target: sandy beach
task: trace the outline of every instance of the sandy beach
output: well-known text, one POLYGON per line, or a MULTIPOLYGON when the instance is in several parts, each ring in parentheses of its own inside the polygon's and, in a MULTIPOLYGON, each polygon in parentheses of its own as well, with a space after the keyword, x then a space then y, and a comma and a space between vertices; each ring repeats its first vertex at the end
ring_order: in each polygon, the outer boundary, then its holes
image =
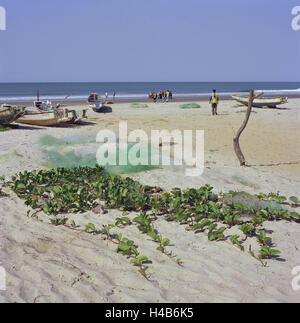
MULTIPOLYGON (((55 227, 49 224, 49 216, 40 211, 33 217, 27 217, 28 207, 10 189, 2 188, 8 196, 0 197, 0 265, 6 269, 6 291, 0 291, 0 302, 187 302, 299 302, 299 292, 292 290, 292 269, 300 264, 300 224, 285 221, 267 222, 265 226, 270 234, 275 248, 281 251, 280 259, 268 259, 268 266, 264 267, 246 252, 241 252, 227 241, 209 242, 206 235, 186 231, 184 226, 160 219, 154 223, 159 232, 170 239, 169 249, 183 261, 182 267, 156 250, 154 243, 133 226, 123 228, 122 232, 135 241, 152 262, 149 266, 149 281, 142 277, 126 258, 115 252, 116 246, 96 235, 91 235, 62 226, 55 227)), ((88 119, 81 124, 68 127, 52 128, 22 125, 14 126, 11 131, 0 132, 0 175, 5 175, 7 180, 17 172, 45 169, 49 166, 49 150, 54 149, 41 144, 40 139, 49 137, 58 139, 88 137, 95 138, 99 130, 108 129, 118 133, 119 121, 127 121, 129 131, 142 129, 150 136, 151 130, 205 130, 205 171, 201 177, 186 177, 184 167, 169 166, 129 175, 141 183, 161 187, 169 192, 173 188, 198 188, 206 184, 212 184, 215 193, 232 191, 244 191, 252 194, 274 192, 287 197, 300 195, 300 98, 291 98, 288 103, 277 109, 264 109, 254 108, 248 125, 241 137, 240 143, 249 167, 240 167, 233 149, 233 137, 244 120, 246 108, 231 100, 221 101, 218 110, 219 116, 211 116, 211 108, 207 101, 192 101, 200 104, 200 109, 179 109, 184 102, 157 103, 147 102, 148 108, 133 109, 128 102, 110 104, 106 114, 88 111, 88 119)), ((83 229, 89 223, 94 223, 97 227, 114 223, 116 218, 122 216, 122 211, 108 209, 106 214, 96 214, 91 211, 81 214, 72 214, 67 216, 83 229)), ((79 148, 71 142, 68 148, 71 151, 79 148)), ((74 107, 79 110, 88 107, 77 103, 74 107)), ((133 218, 137 214, 133 212, 126 216, 133 218)), ((251 242, 255 250, 257 246, 255 239, 251 242)))

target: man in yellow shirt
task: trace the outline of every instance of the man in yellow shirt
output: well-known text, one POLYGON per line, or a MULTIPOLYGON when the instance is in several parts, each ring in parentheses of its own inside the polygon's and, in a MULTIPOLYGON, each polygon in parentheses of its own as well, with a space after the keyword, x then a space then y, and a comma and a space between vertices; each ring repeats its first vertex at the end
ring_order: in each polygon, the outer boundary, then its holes
POLYGON ((166 92, 166 102, 169 102, 170 93, 168 89, 166 92))
POLYGON ((212 103, 212 115, 217 115, 217 108, 219 101, 219 97, 217 93, 216 94, 216 90, 213 90, 213 92, 210 98, 209 104, 212 103))

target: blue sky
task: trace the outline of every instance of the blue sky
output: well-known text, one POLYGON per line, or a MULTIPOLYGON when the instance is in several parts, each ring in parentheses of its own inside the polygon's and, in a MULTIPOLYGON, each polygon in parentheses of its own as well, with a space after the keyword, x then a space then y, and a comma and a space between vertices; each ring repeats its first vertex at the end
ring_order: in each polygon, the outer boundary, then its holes
POLYGON ((101 82, 118 81, 300 81, 300 31, 296 32, 291 27, 292 16, 291 12, 293 7, 300 4, 300 0, 144 0, 0 0, 0 6, 6 7, 7 17, 7 31, 0 31, 0 82, 14 82, 97 81, 101 82))

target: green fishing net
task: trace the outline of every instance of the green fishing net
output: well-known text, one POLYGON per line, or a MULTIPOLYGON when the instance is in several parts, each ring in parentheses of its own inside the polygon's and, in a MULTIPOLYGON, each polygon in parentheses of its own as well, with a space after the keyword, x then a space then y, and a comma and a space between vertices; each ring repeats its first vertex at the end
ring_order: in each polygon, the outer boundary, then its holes
POLYGON ((148 105, 144 103, 134 102, 136 103, 132 103, 131 102, 130 107, 135 108, 147 108, 148 106, 148 105))
MULTIPOLYGON (((49 168, 65 167, 70 168, 80 166, 85 166, 94 167, 97 163, 96 154, 100 144, 95 141, 96 135, 91 135, 89 136, 75 136, 58 139, 51 136, 46 136, 40 139, 39 144, 42 147, 46 157, 46 161, 43 165, 49 168)), ((137 165, 135 166, 128 163, 128 165, 118 165, 120 153, 125 154, 117 144, 117 165, 108 165, 104 167, 110 172, 117 174, 134 174, 159 168, 161 166, 151 166, 151 158, 152 154, 160 153, 152 149, 150 144, 147 144, 148 148, 148 165, 137 165)), ((137 143, 128 143, 127 152, 126 150, 127 157, 129 150, 137 143)), ((136 157, 140 157, 138 153, 136 157)))
POLYGON ((199 109, 201 106, 199 104, 193 103, 187 103, 189 104, 184 104, 179 107, 182 109, 199 109))

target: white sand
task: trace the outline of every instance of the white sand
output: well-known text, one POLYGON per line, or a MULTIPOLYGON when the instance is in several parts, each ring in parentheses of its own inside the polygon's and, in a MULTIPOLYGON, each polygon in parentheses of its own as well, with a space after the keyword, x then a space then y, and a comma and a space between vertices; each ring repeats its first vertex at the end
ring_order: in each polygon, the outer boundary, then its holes
MULTIPOLYGON (((209 242, 205 234, 196 234, 185 231, 185 226, 160 220, 154 223, 159 232, 171 240, 171 245, 167 248, 183 260, 182 268, 157 250, 155 244, 139 232, 135 226, 122 229, 122 233, 136 242, 140 250, 153 261, 149 266, 150 281, 145 280, 126 258, 115 252, 116 246, 100 237, 62 227, 54 227, 49 224, 49 217, 42 213, 33 218, 26 216, 28 208, 12 192, 5 189, 9 196, 0 198, 0 265, 7 270, 7 291, 0 291, 0 302, 233 302, 276 302, 299 301, 299 292, 293 291, 291 284, 293 277, 292 268, 300 264, 300 224, 284 222, 267 223, 266 228, 273 231, 271 235, 276 249, 280 249, 282 261, 268 260, 268 267, 264 268, 246 252, 242 252, 227 242, 209 242)), ((118 120, 128 120, 129 130, 140 128, 149 133, 151 129, 178 129, 205 130, 205 153, 206 167, 204 175, 200 178, 185 177, 184 169, 176 170, 169 168, 143 173, 133 176, 143 183, 162 186, 166 189, 177 187, 198 187, 209 182, 215 187, 215 191, 244 190, 251 193, 266 192, 277 192, 288 197, 292 195, 300 196, 300 99, 291 99, 284 110, 254 109, 249 124, 241 138, 241 146, 251 167, 241 168, 233 152, 232 137, 244 118, 244 113, 236 113, 246 108, 233 108, 236 104, 231 101, 222 102, 219 109, 219 117, 210 117, 210 106, 200 101, 201 110, 182 110, 178 108, 181 103, 159 104, 150 104, 148 109, 131 109, 128 104, 114 104, 112 113, 104 114, 89 113, 89 121, 95 124, 66 128, 43 128, 26 126, 6 132, 0 132, 0 175, 10 176, 20 171, 45 168, 46 158, 37 142, 42 136, 49 135, 59 138, 85 134, 95 134, 103 128, 118 129, 118 120)), ((92 222, 99 228, 104 224, 112 223, 122 213, 110 209, 107 215, 96 215, 92 212, 67 216, 83 228, 87 223, 92 222)), ((257 247, 256 242, 252 240, 253 248, 257 247)))

